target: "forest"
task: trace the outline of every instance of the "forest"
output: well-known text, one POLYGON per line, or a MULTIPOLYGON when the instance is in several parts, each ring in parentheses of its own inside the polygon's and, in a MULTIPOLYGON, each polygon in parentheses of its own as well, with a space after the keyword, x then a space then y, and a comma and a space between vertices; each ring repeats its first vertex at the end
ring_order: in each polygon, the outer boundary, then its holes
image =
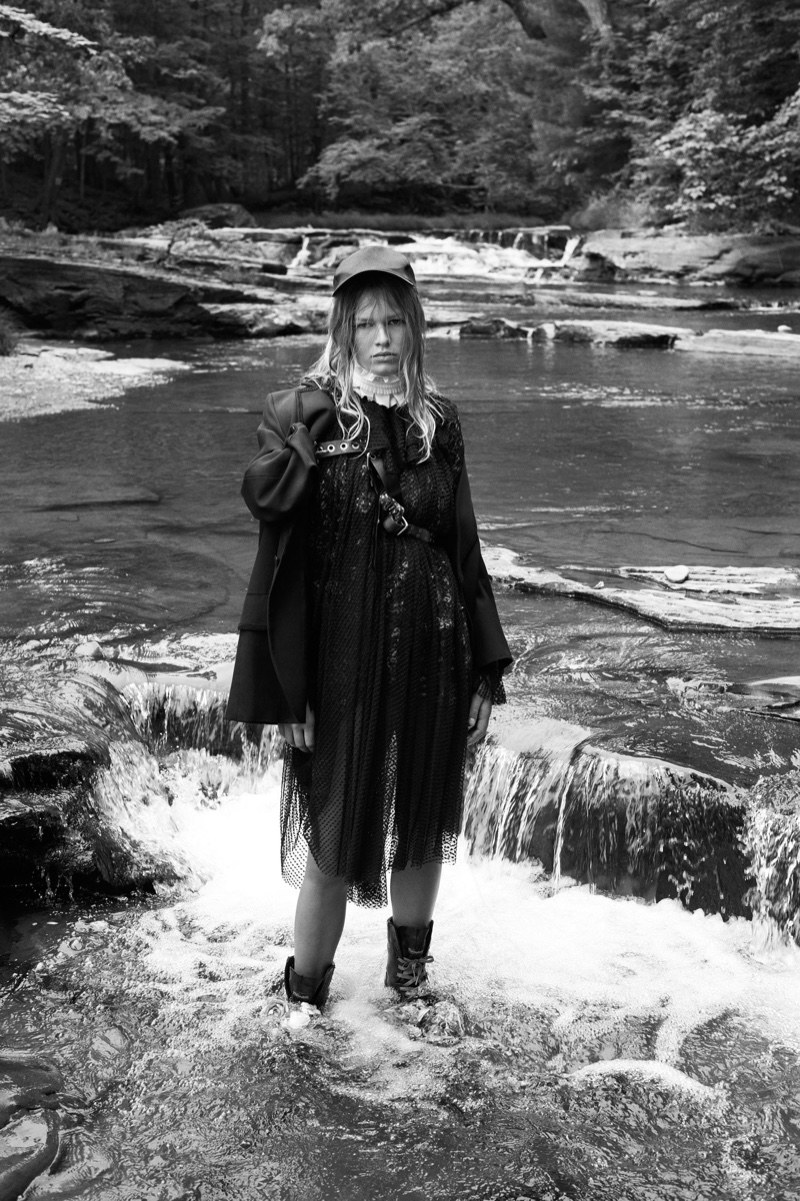
POLYGON ((38 228, 111 229, 160 221, 207 202, 238 201, 263 218, 351 213, 533 223, 567 221, 584 228, 674 224, 693 231, 794 231, 800 224, 800 7, 795 0, 518 0, 301 0, 26 0, 14 6, 0 4, 0 216, 38 228))

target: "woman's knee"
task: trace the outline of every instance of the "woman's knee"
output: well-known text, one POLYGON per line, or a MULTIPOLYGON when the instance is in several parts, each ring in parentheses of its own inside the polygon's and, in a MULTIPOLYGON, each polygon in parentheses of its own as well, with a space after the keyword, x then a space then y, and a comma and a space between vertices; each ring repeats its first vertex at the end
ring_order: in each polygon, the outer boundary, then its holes
POLYGON ((310 851, 307 858, 305 873, 305 883, 316 891, 328 894, 333 898, 346 895, 348 886, 346 879, 322 871, 317 864, 310 851))

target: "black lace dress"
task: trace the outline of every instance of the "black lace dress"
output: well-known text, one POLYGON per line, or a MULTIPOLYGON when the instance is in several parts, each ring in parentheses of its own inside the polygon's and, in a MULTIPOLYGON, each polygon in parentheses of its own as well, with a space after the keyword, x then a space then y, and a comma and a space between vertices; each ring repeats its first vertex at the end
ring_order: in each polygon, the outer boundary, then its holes
MULTIPOLYGON (((308 578, 311 631, 309 650, 310 700, 315 713, 315 752, 310 755, 288 747, 284 763, 281 812, 283 878, 297 886, 303 881, 307 843, 321 871, 347 879, 350 898, 362 906, 386 905, 386 871, 438 861, 454 861, 461 816, 469 704, 473 686, 466 610, 444 546, 406 535, 394 538, 377 525, 377 501, 366 456, 321 458, 318 490, 309 527, 308 578)), ((406 519, 442 537, 451 528, 455 510, 455 489, 463 461, 462 433, 454 407, 438 424, 431 458, 417 463, 404 410, 363 401, 370 425, 369 452, 382 456, 388 470, 399 475, 406 519)))

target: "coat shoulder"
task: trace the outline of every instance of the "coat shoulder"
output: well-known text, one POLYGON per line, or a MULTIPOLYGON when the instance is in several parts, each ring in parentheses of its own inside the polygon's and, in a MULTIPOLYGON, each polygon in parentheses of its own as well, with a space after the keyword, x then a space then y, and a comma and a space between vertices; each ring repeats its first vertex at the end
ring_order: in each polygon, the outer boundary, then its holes
POLYGON ((269 414, 285 431, 299 419, 305 424, 309 424, 309 417, 318 416, 323 412, 335 410, 333 400, 327 392, 312 384, 302 381, 299 386, 271 392, 267 395, 264 404, 265 414, 269 414))

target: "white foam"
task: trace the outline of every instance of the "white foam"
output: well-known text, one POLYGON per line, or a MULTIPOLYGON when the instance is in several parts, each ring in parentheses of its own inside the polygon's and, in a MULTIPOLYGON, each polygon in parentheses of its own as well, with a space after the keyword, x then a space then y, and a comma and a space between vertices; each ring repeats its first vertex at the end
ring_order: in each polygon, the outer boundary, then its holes
MULTIPOLYGON (((603 896, 568 881, 557 892, 532 865, 472 859, 461 846, 457 866, 445 867, 435 922, 433 971, 437 990, 454 998, 467 1014, 472 1007, 510 1012, 519 1004, 547 1012, 563 1045, 580 1041, 589 1020, 614 1032, 637 1018, 653 1020, 658 1027, 654 1062, 673 1067, 688 1034, 717 1016, 734 1013, 765 1036, 800 1050, 800 953, 793 947, 768 948, 759 943, 750 922, 685 911, 676 900, 647 905, 635 900, 603 896)), ((285 955, 290 953, 295 894, 279 875, 278 778, 272 774, 263 793, 229 796, 216 808, 199 809, 178 799, 174 808, 184 847, 208 878, 195 895, 174 908, 141 918, 150 949, 143 963, 167 991, 189 998, 215 990, 222 1012, 214 1017, 216 1036, 233 1036, 238 1020, 257 1018, 268 990, 277 987, 285 955), (198 984, 198 963, 203 959, 210 975, 219 985, 198 984)), ((330 1012, 359 1030, 360 1054, 378 1056, 405 1036, 380 1019, 387 995, 382 985, 386 913, 350 907, 340 950, 330 1012)), ((669 1073, 660 1072, 661 1083, 676 1084, 669 1073)))

